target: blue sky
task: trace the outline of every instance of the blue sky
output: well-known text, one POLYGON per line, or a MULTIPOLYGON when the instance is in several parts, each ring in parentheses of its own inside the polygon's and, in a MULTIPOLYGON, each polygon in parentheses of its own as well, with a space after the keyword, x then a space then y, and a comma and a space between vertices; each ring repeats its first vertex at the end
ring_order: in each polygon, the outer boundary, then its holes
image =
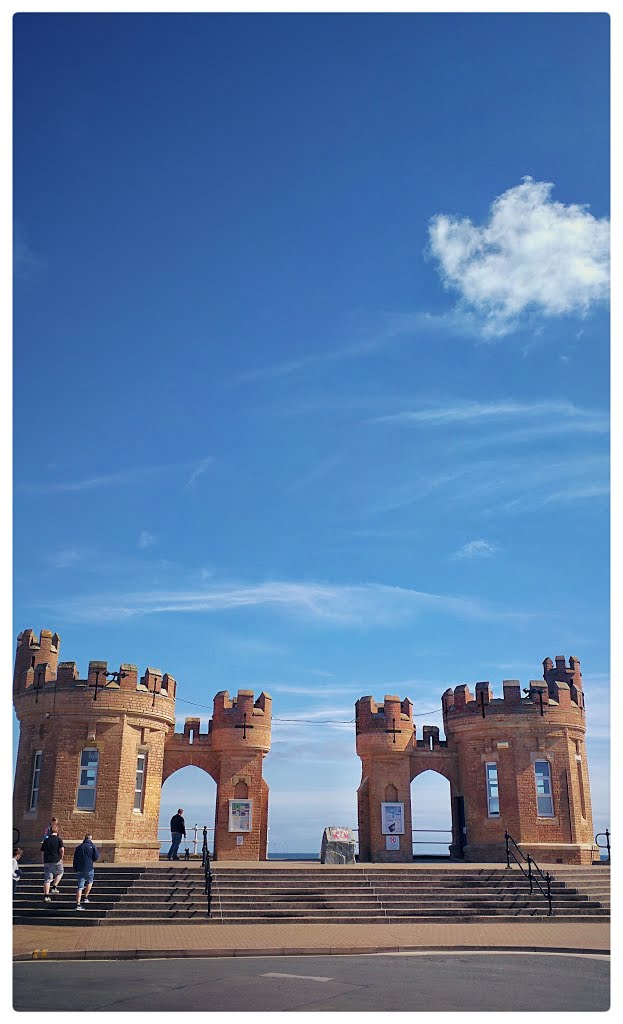
MULTIPOLYGON (((499 697, 503 678, 538 679, 543 658, 563 653, 582 660, 588 711, 589 753, 596 831, 608 825, 609 511, 609 21, 606 15, 56 15, 18 15, 14 22, 14 216, 14 627, 58 630, 64 659, 77 660, 84 675, 90 658, 157 666, 179 679, 179 721, 202 706, 207 721, 215 692, 250 687, 271 693, 276 721, 264 773, 271 787, 271 848, 315 851, 325 824, 355 824, 359 765, 354 746, 354 701, 363 694, 410 696, 418 722, 441 725, 440 696, 446 687, 488 678, 499 697)), ((182 801, 189 819, 212 824, 214 785, 188 768, 164 784, 163 819, 182 801)), ((446 785, 429 774, 413 786, 417 827, 443 827, 450 817, 446 785)))

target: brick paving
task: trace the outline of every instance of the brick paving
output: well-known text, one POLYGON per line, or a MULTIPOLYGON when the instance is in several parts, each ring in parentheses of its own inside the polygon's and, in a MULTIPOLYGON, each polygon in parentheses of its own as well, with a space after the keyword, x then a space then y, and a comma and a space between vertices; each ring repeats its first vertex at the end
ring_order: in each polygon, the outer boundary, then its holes
POLYGON ((570 924, 541 919, 537 921, 497 924, 458 923, 375 925, 371 926, 342 924, 330 925, 298 924, 248 925, 180 925, 172 924, 86 927, 74 926, 62 927, 15 926, 14 931, 14 955, 29 960, 36 950, 47 950, 47 958, 108 958, 151 956, 203 956, 334 954, 407 950, 440 950, 455 949, 608 952, 610 947, 609 923, 597 922, 570 924))

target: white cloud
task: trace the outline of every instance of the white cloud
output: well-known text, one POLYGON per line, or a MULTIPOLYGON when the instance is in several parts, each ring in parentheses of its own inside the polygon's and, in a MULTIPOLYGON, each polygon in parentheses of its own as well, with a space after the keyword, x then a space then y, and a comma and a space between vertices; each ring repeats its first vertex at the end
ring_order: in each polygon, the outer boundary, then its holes
POLYGON ((500 550, 498 546, 481 539, 477 539, 464 544, 460 549, 455 552, 454 557, 462 559, 487 558, 491 558, 500 550))
POLYGON ((48 560, 53 567, 58 569, 69 568, 75 565, 82 560, 83 556, 82 552, 74 548, 63 548, 50 556, 48 560))
POLYGON ((98 475, 73 481, 57 481, 16 484, 16 490, 25 493, 36 494, 69 493, 87 491, 104 487, 133 483, 155 474, 159 474, 169 470, 179 468, 179 466, 168 464, 133 468, 109 474, 98 475))
POLYGON ((193 488, 197 480, 209 467, 214 461, 214 457, 210 456, 203 459, 196 465, 187 482, 187 488, 193 488))
POLYGON ((79 621, 113 621, 141 615, 181 613, 213 613, 255 607, 272 607, 282 612, 331 625, 358 626, 363 625, 387 627, 402 623, 426 611, 475 621, 526 620, 531 614, 500 609, 474 598, 429 593, 401 587, 368 583, 351 585, 302 582, 273 581, 256 584, 217 584, 193 591, 155 591, 83 597, 54 605, 56 612, 79 621))
POLYGON ((147 530, 141 530, 138 541, 138 545, 140 549, 144 549, 150 547, 156 543, 156 537, 151 533, 147 530))
POLYGON ((609 497, 610 489, 607 484, 596 484, 577 487, 572 486, 563 490, 554 492, 543 499, 543 504, 547 504, 559 502, 573 501, 598 497, 609 497))
POLYGON ((370 423, 392 423, 440 427, 460 423, 464 425, 487 425, 495 419, 516 421, 525 418, 532 422, 536 420, 539 428, 548 429, 553 425, 561 432, 573 431, 593 433, 606 433, 609 427, 607 414, 576 406, 567 401, 541 401, 529 403, 503 399, 493 402, 457 401, 444 405, 431 406, 389 414, 371 419, 370 423))
POLYGON ((495 199, 491 206, 489 221, 482 226, 474 225, 470 219, 438 214, 432 218, 429 228, 430 251, 439 263, 441 275, 445 285, 458 291, 463 301, 484 317, 484 334, 501 336, 513 330, 521 313, 533 310, 545 316, 586 313, 596 303, 607 300, 609 293, 609 222, 606 218, 596 219, 584 205, 566 205, 549 199, 554 184, 525 177, 522 182, 495 199))
POLYGON ((43 266, 43 262, 34 252, 21 225, 15 223, 13 234, 13 270, 16 278, 29 278, 30 272, 43 266))

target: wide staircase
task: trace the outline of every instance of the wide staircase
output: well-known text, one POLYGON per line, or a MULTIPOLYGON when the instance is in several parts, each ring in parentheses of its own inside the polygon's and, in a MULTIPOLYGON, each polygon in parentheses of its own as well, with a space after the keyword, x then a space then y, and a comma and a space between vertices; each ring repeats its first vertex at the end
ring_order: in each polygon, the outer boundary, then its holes
POLYGON ((335 923, 473 922, 515 920, 518 916, 570 922, 610 919, 610 866, 577 867, 545 865, 551 876, 553 917, 548 917, 548 902, 536 888, 531 895, 528 881, 517 867, 456 865, 443 867, 417 865, 401 868, 366 865, 331 867, 316 864, 239 868, 216 863, 212 867, 212 903, 209 917, 202 865, 193 862, 149 867, 102 866, 97 869, 91 902, 84 912, 75 912, 75 877, 68 871, 52 904, 43 903, 41 866, 25 867, 14 902, 14 923, 76 925, 174 923, 208 924, 335 923))

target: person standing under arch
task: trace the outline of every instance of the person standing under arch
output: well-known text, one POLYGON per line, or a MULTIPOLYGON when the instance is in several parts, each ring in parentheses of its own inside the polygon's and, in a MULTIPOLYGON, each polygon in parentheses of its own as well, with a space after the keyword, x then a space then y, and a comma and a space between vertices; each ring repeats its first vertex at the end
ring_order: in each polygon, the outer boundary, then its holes
POLYGON ((175 815, 171 818, 170 825, 172 836, 172 841, 171 846, 167 855, 167 860, 179 860, 177 854, 182 838, 186 837, 185 822, 183 816, 183 809, 180 808, 175 815))

